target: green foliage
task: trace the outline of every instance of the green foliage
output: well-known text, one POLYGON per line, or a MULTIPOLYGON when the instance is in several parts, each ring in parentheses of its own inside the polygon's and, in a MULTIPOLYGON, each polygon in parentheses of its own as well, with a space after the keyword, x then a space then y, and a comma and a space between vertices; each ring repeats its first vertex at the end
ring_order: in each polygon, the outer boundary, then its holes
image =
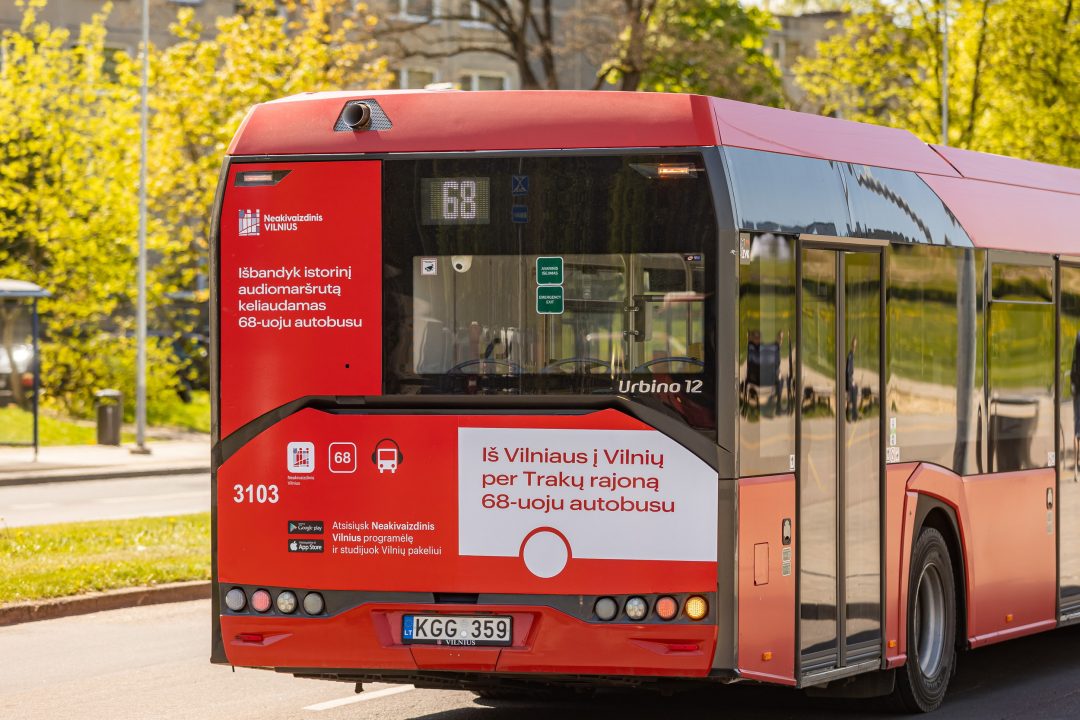
POLYGON ((173 396, 155 404, 148 409, 148 422, 152 425, 159 427, 180 429, 206 433, 210 432, 211 411, 209 391, 192 391, 189 402, 183 402, 177 394, 173 396))
MULTIPOLYGON (((954 146, 1080 167, 1080 51, 1080 9, 1073 0, 951 0, 949 46, 949 142, 954 146)), ((844 22, 842 31, 818 45, 818 58, 802 61, 796 68, 797 80, 823 112, 855 120, 906 128, 928 141, 941 141, 942 61, 942 0, 867 0, 844 22)))
POLYGON ((769 13, 754 7, 744 7, 734 0, 667 0, 658 4, 655 18, 646 39, 650 49, 640 89, 673 92, 691 92, 776 106, 782 103, 779 69, 763 51, 765 37, 775 22, 769 13))
POLYGON ((208 513, 182 516, 58 524, 0 530, 0 555, 6 559, 0 567, 0 604, 66 596, 89 592, 182 581, 210 579, 210 517, 208 513))
POLYGON ((779 70, 763 50, 764 40, 774 24, 771 14, 756 7, 745 7, 735 0, 627 0, 621 7, 623 29, 613 44, 613 57, 603 64, 598 74, 601 80, 619 83, 621 89, 698 93, 770 105, 780 105, 783 100, 779 70))
MULTIPOLYGON (((124 392, 127 417, 132 417, 135 370, 134 317, 138 211, 139 95, 141 60, 118 52, 115 73, 106 73, 105 23, 109 4, 75 38, 37 18, 45 0, 16 0, 24 13, 21 25, 0 34, 0 114, 6 121, 0 131, 0 277, 32 280, 53 294, 43 302, 42 382, 44 403, 81 417, 92 414, 94 390, 111 387, 124 392)), ((251 0, 237 15, 218 20, 215 36, 205 40, 190 8, 180 9, 172 30, 179 41, 163 51, 151 47, 148 252, 148 296, 150 333, 147 392, 150 406, 172 403, 188 366, 178 356, 178 348, 200 330, 207 297, 209 223, 220 164, 231 138, 251 105, 294 93, 352 86, 385 87, 390 80, 383 60, 374 59, 374 46, 364 39, 375 20, 346 0, 298 0, 277 11, 273 0, 251 0)))

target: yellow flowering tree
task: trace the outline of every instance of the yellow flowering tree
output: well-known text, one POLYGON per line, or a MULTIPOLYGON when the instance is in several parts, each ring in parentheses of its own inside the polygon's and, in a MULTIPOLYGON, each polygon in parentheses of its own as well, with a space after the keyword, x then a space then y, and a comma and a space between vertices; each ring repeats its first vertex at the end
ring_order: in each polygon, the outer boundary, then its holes
MULTIPOLYGON (((949 0, 949 142, 955 146, 1080 167, 1080 7, 1073 0, 949 0)), ((797 69, 798 82, 822 111, 855 120, 886 124, 909 129, 927 141, 938 142, 941 138, 943 0, 864 0, 843 24, 842 31, 818 45, 818 58, 801 62, 797 69)))
MULTIPOLYGON (((91 413, 94 390, 113 386, 124 392, 130 412, 134 386, 134 320, 138 174, 140 61, 118 53, 114 72, 106 71, 105 24, 109 4, 74 36, 39 19, 45 0, 16 0, 24 15, 20 26, 0 33, 0 190, 0 277, 33 280, 53 293, 41 306, 44 322, 43 385, 46 401, 78 415, 91 413)), ((204 38, 189 9, 180 9, 173 29, 177 42, 164 49, 151 48, 148 248, 149 254, 150 356, 148 386, 150 417, 184 385, 195 366, 184 359, 205 324, 208 235, 213 198, 224 151, 248 109, 254 104, 297 92, 347 87, 385 87, 391 79, 368 37, 375 18, 345 0, 295 0, 278 12, 272 0, 253 0, 234 16, 218 20, 213 36, 204 38)))

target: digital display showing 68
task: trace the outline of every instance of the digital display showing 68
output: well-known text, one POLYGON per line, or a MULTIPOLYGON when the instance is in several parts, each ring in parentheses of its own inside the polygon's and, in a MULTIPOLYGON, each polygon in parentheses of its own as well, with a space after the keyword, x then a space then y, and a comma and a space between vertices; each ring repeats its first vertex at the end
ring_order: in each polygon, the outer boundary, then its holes
POLYGON ((457 178, 429 178, 421 179, 421 222, 425 225, 483 225, 489 223, 489 177, 459 177, 457 178))

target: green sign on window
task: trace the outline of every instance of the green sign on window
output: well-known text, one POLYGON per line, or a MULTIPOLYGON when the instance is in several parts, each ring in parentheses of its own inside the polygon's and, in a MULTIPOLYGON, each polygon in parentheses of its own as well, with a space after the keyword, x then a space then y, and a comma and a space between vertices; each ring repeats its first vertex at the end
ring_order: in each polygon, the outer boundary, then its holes
POLYGON ((536 308, 538 314, 562 314, 564 311, 564 300, 563 287, 559 286, 541 286, 537 288, 537 295, 536 308))
POLYGON ((536 261, 536 276, 537 284, 543 286, 562 285, 564 276, 564 265, 562 257, 538 257, 536 261))

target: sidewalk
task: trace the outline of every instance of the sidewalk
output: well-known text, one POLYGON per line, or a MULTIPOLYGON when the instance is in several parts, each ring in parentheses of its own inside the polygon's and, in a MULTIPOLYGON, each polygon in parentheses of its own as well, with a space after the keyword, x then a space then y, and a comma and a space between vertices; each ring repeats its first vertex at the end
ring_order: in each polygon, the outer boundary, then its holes
POLYGON ((0 448, 0 486, 62 481, 210 472, 210 444, 208 436, 197 436, 193 439, 148 441, 147 445, 151 452, 147 455, 131 454, 129 445, 119 447, 90 445, 41 447, 36 463, 31 448, 0 448))

